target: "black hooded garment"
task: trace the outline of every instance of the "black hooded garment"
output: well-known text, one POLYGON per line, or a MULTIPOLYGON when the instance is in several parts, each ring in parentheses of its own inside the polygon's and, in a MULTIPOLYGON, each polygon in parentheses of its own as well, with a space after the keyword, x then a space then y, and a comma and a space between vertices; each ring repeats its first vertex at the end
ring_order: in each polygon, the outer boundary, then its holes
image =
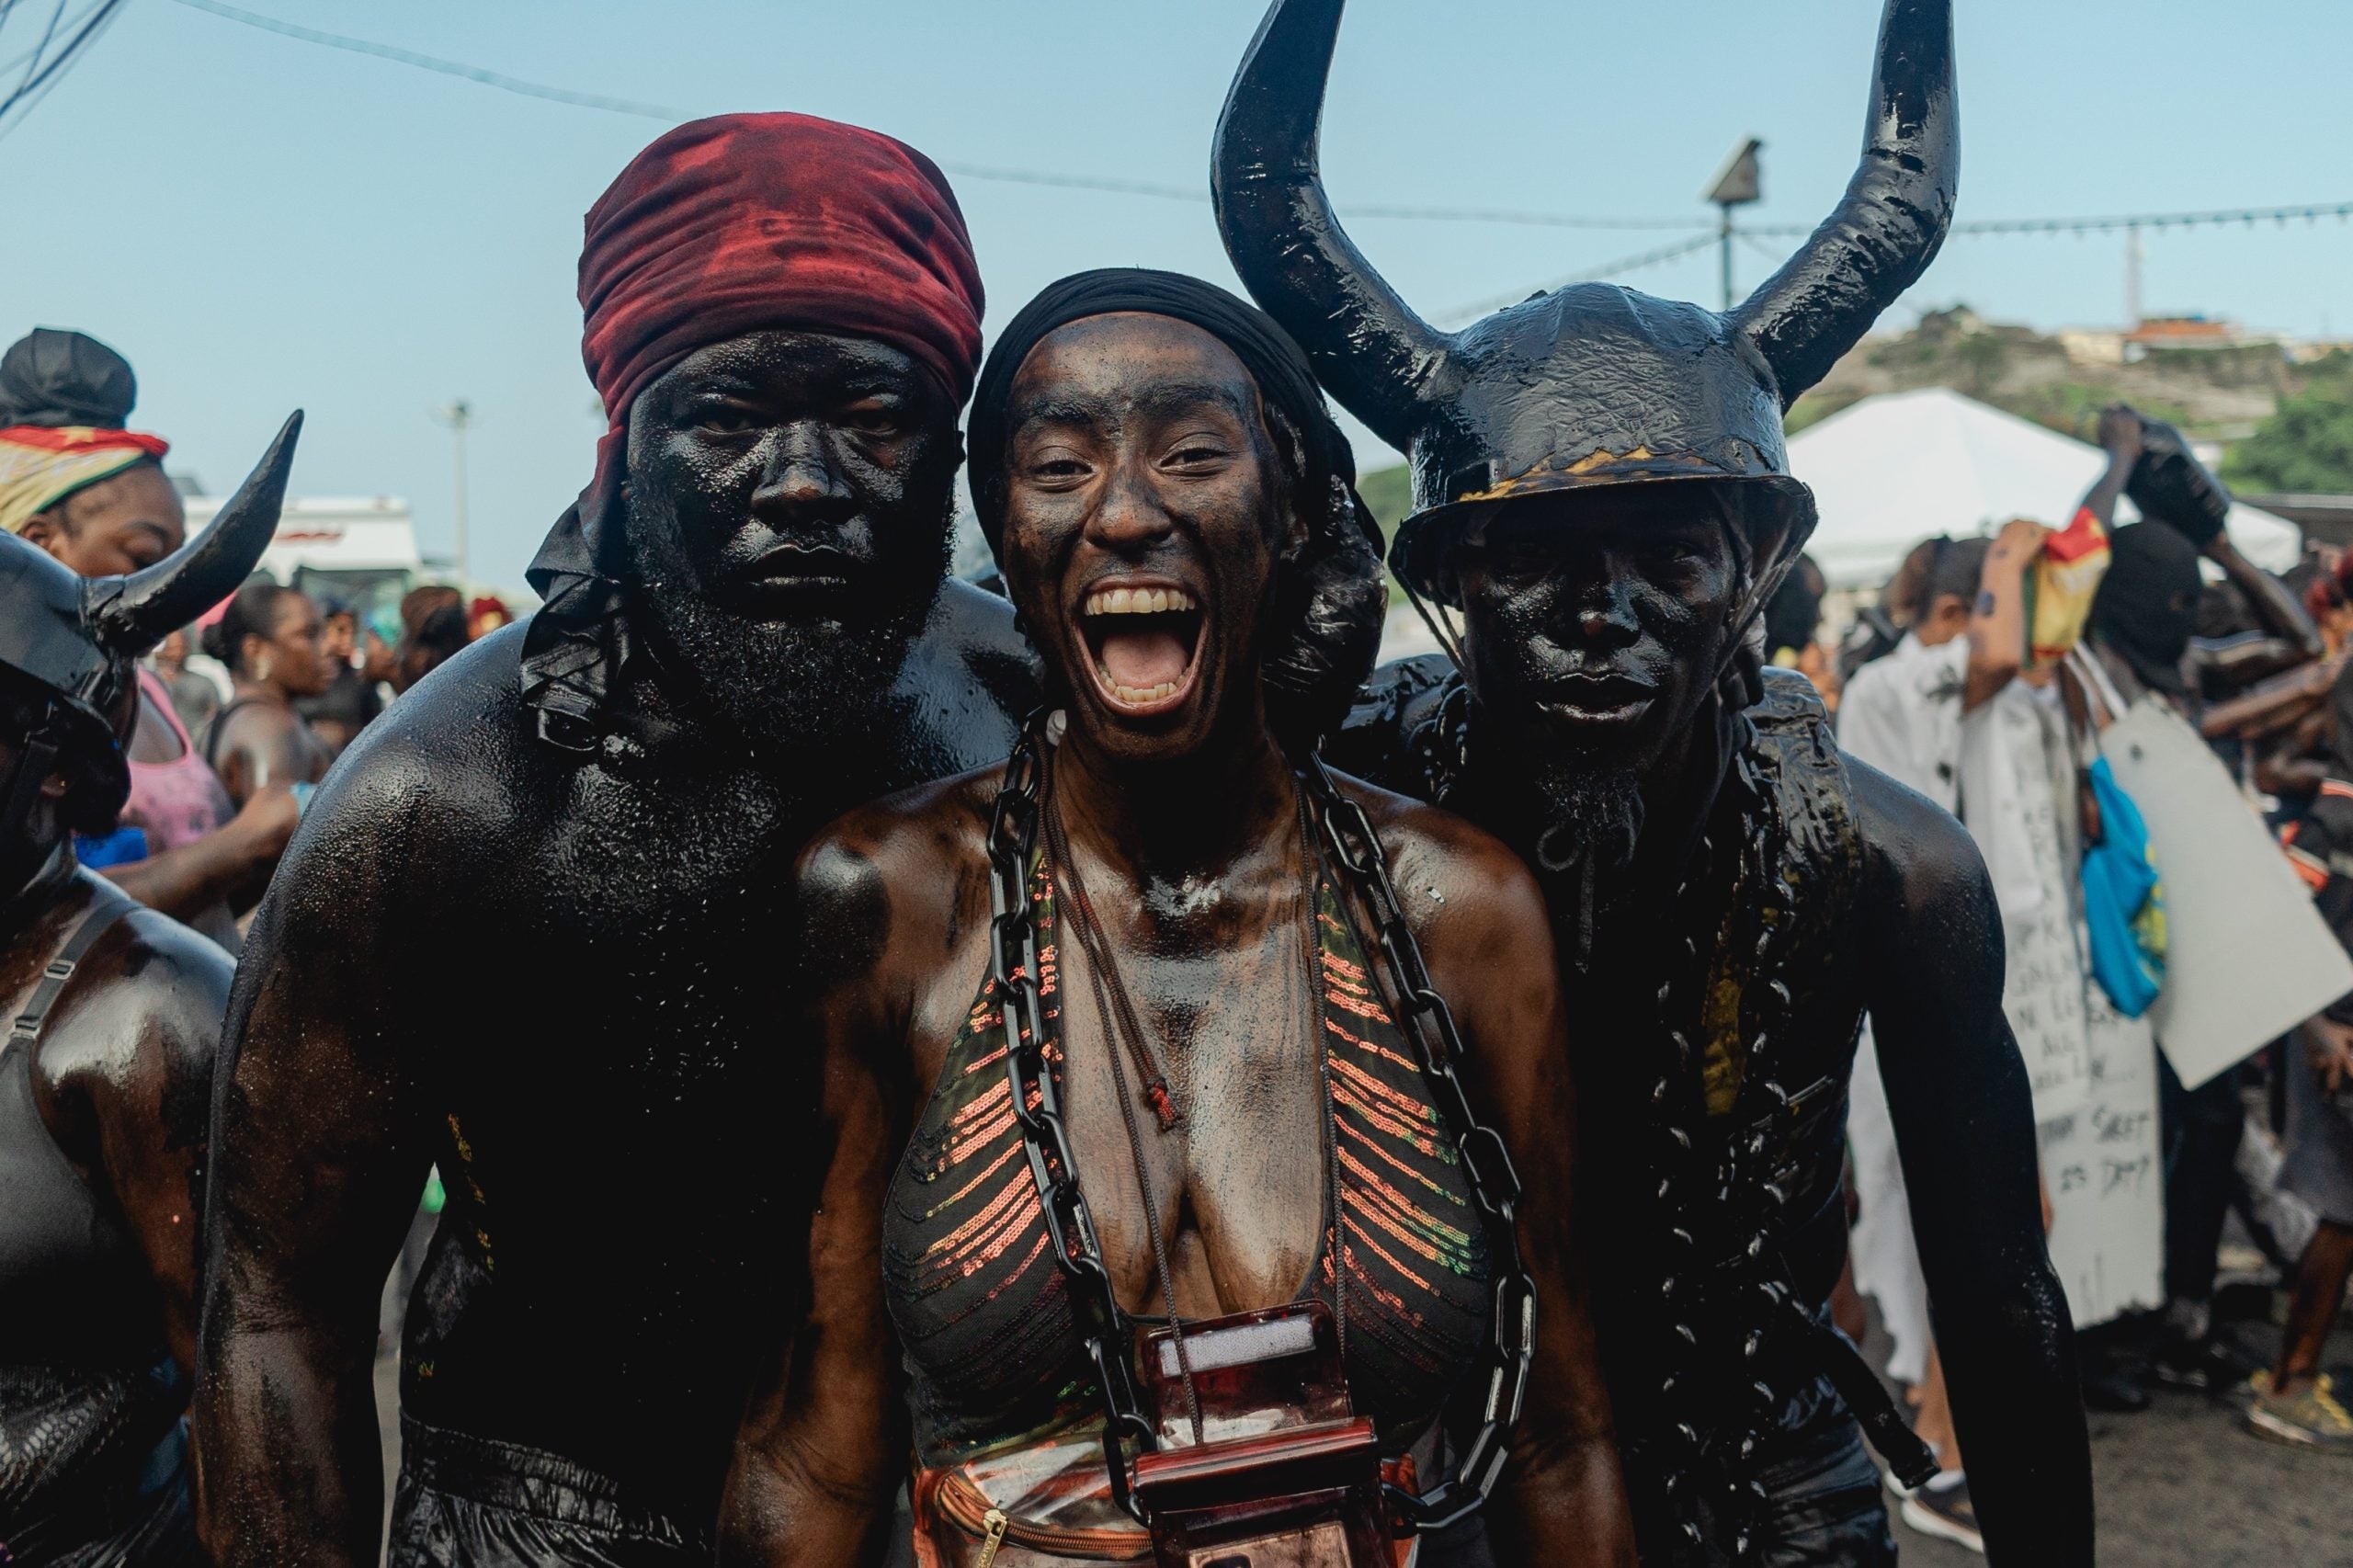
POLYGON ((2091 609, 2091 631, 2106 647, 2120 655, 2147 687, 2177 698, 2188 695, 2191 687, 2180 666, 2195 627, 2201 589, 2198 548, 2177 529, 2159 523, 2143 522, 2118 528, 2110 540, 2111 561, 2091 609))

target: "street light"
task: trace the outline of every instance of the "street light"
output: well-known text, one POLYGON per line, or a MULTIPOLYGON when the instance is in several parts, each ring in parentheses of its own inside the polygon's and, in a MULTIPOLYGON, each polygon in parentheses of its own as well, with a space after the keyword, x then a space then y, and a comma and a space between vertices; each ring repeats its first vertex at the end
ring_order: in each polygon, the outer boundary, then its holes
POLYGON ((1702 199, 1721 207, 1720 241, 1722 310, 1729 312, 1733 306, 1733 208, 1761 200, 1760 140, 1751 136, 1737 146, 1713 177, 1702 199))
POLYGON ((452 432, 454 453, 454 491, 455 559, 460 586, 471 582, 467 499, 466 433, 471 422, 471 403, 460 398, 431 412, 431 417, 452 432))

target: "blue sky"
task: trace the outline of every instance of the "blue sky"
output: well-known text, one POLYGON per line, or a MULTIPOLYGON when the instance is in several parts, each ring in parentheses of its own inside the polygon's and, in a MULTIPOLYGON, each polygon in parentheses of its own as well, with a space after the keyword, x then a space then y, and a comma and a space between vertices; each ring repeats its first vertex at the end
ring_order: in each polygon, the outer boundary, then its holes
MULTIPOLYGON (((288 407, 309 408, 298 491, 409 496, 428 551, 449 541, 449 439, 427 411, 457 395, 473 403, 472 492, 477 574, 516 583, 540 533, 586 477, 599 421, 579 361, 574 278, 582 212, 659 123, 547 103, 263 33, 167 0, 133 0, 85 59, 0 147, 0 339, 40 323, 91 330, 129 354, 142 376, 141 424, 176 441, 175 462, 217 491, 233 484, 288 407)), ((702 112, 793 108, 893 132, 944 161, 1203 187, 1211 131, 1233 68, 1262 10, 1256 0, 911 0, 848 6, 794 0, 243 0, 251 10, 553 85, 702 112)), ((1812 223, 1853 168, 1877 0, 1355 0, 1344 28, 1326 122, 1325 173, 1336 203, 1472 206, 1676 220, 1707 216, 1697 193, 1742 135, 1767 140, 1765 223, 1812 223)), ((2337 0, 1959 1, 1966 219, 2184 210, 2351 199, 2353 8, 2337 0)), ((1233 281, 1204 204, 958 179, 995 324, 1051 278, 1088 266, 1149 263, 1233 281)), ((2160 233, 2148 240, 2147 306, 2226 314, 2269 330, 2353 335, 2353 226, 2160 233)), ((1350 224, 1358 241, 1425 312, 1527 289, 1677 237, 1366 218, 1350 224)), ((2123 314, 2120 237, 1957 239, 1894 316, 1961 300, 1992 315, 2045 325, 2114 323, 2123 314)), ((1637 288, 1713 301, 1713 252, 1627 276, 1637 288)), ((0 58, 24 48, 47 0, 25 0, 0 37, 0 58)), ((1743 247, 1738 276, 1753 285, 1779 258, 1743 247)))

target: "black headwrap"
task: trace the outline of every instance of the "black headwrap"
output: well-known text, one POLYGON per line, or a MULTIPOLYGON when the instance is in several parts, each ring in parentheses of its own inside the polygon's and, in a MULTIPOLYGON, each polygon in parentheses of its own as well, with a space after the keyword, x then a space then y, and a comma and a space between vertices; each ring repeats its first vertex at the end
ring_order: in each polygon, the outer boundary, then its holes
POLYGON ((2198 549, 2180 532, 2161 523, 2143 522, 2117 528, 2110 540, 2111 562, 2096 597, 2090 617, 2093 634, 2125 660, 2143 682, 2152 688, 2179 697, 2190 690, 2180 666, 2195 625, 2201 587, 2198 549))
POLYGON ((1380 528, 1355 491, 1355 460, 1300 348, 1272 318, 1223 289, 1185 275, 1143 268, 1106 268, 1077 274, 1050 285, 1010 321, 991 351, 979 376, 969 421, 970 480, 980 527, 999 558, 1006 489, 1006 411, 1013 381, 1032 349, 1053 330, 1085 318, 1120 312, 1162 315, 1195 325, 1225 344, 1251 374, 1267 408, 1279 414, 1302 449, 1293 455, 1302 480, 1294 499, 1310 528, 1306 546, 1279 572, 1277 588, 1277 638, 1262 670, 1272 722, 1287 739, 1313 741, 1335 726, 1374 664, 1387 606, 1380 528))
POLYGON ((26 426, 48 428, 89 427, 122 428, 136 403, 136 381, 131 365, 119 352, 79 332, 39 327, 0 355, 0 426, 26 426))

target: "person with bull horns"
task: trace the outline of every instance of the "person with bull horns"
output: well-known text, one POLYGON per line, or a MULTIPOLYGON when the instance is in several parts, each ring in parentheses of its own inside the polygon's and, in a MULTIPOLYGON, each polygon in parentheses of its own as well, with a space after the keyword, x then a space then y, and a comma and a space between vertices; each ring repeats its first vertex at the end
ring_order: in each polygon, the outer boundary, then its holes
POLYGON ((1398 529, 1391 562, 1453 655, 1380 671, 1330 753, 1337 767, 1462 813, 1522 852, 1546 892, 1570 1022, 1597 1327, 1646 1563, 1893 1563, 1895 1554, 1863 1431, 1903 1481, 1926 1481, 1932 1465, 1825 1309, 1845 1248, 1840 1136, 1860 1016, 1870 1012, 1984 1540, 1996 1559, 2088 1564, 2092 1535, 2088 1455, 2063 1298, 2042 1244, 2028 1078, 2001 1012, 2002 929, 1982 862, 1950 817, 1837 750, 1820 704, 1802 681, 1759 666, 1756 619, 1815 523, 1812 494, 1788 473, 1782 415, 1928 266, 1950 220, 1958 165, 1949 0, 1888 0, 1859 168, 1834 215, 1745 304, 1722 314, 1598 283, 1546 292, 1453 334, 1428 327, 1343 233, 1319 182, 1317 126, 1343 0, 1276 0, 1240 68, 1217 133, 1212 195, 1228 253, 1253 296, 1300 341, 1328 391, 1411 460, 1416 510, 1398 529))
POLYGON ((222 949, 77 864, 73 835, 111 833, 131 787, 124 751, 141 707, 133 661, 236 587, 256 563, 275 529, 300 421, 298 414, 202 539, 130 575, 85 578, 28 540, 0 532, 0 1562, 141 1566, 198 1562, 185 1426, 197 1335, 199 1210, 205 1173, 210 1084, 233 965, 222 949))

